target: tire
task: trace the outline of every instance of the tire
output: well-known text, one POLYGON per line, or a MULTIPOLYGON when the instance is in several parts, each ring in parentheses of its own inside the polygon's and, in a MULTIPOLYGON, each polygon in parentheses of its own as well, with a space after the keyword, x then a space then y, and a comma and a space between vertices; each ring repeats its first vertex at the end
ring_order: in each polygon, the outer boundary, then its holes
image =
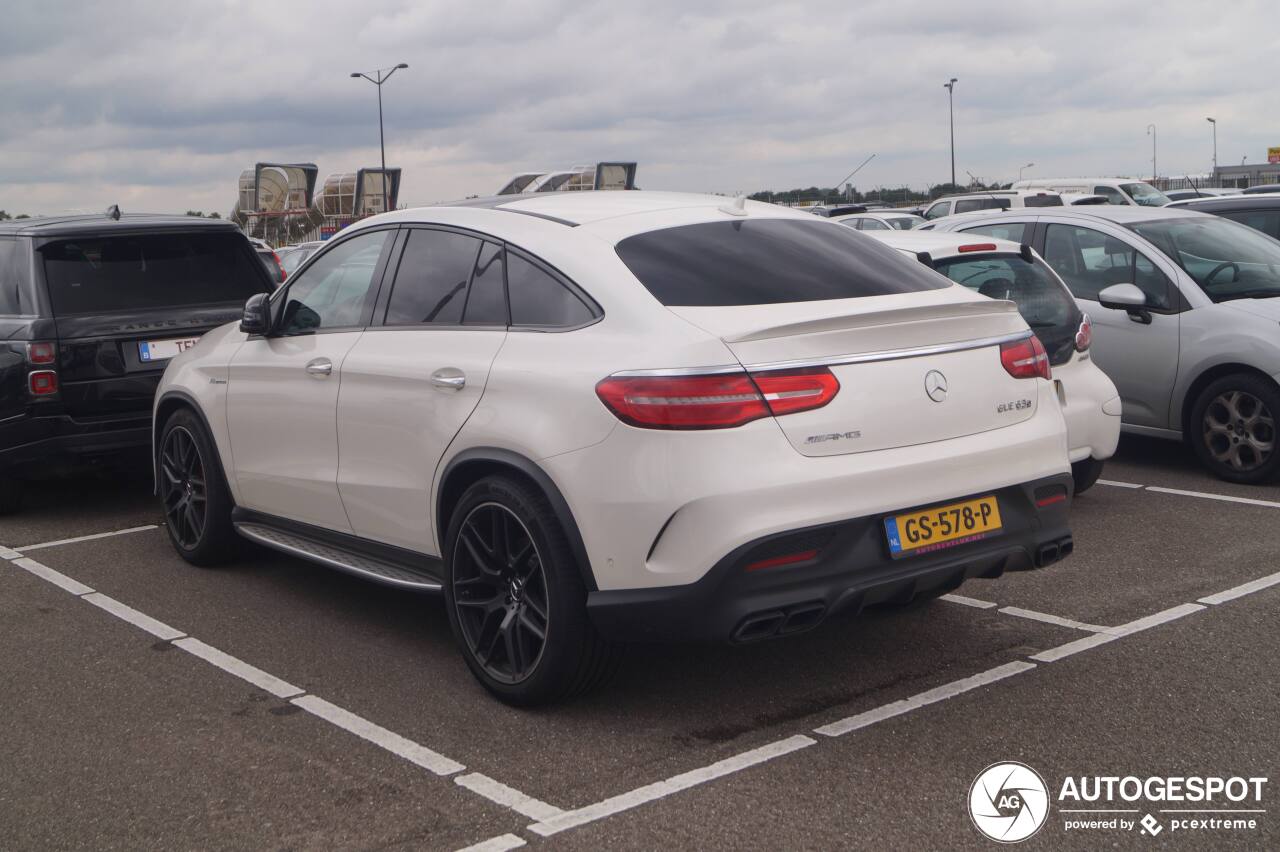
POLYGON ((24 487, 24 483, 10 472, 0 472, 0 515, 8 515, 15 514, 21 510, 24 487))
POLYGON ((546 498, 535 488, 514 476, 494 475, 476 482, 465 491, 452 512, 445 541, 445 600, 451 628, 473 675, 497 698, 515 706, 532 706, 566 700, 600 685, 616 668, 618 649, 598 636, 586 613, 587 590, 564 531, 546 498))
POLYGON ((1104 466, 1103 461, 1090 457, 1071 464, 1071 469, 1074 486, 1074 495, 1079 495, 1090 489, 1100 477, 1104 466))
POLYGON ((1280 388, 1263 377, 1242 373, 1225 376, 1210 383, 1198 396, 1192 408, 1186 434, 1202 464, 1221 479, 1242 484, 1259 484, 1273 481, 1280 473, 1280 454, 1276 439, 1276 426, 1280 413, 1280 388))
POLYGON ((184 560, 196 566, 213 566, 228 561, 236 555, 241 540, 234 530, 231 515, 234 504, 224 478, 216 450, 200 419, 189 409, 183 408, 175 412, 166 422, 161 435, 157 457, 159 489, 168 535, 175 549, 184 560))

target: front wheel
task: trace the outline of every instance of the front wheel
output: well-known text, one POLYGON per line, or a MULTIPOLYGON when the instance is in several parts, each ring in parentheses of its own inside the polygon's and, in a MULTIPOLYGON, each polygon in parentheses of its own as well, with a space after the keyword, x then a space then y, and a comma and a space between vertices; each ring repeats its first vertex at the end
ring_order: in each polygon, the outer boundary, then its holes
POLYGON ((1104 462, 1090 457, 1071 464, 1071 469, 1074 487, 1074 494, 1078 495, 1088 490, 1097 482, 1103 470, 1104 462))
POLYGON ((523 481, 500 475, 481 479, 466 490, 454 510, 446 538, 445 598, 450 625, 472 673, 493 695, 512 705, 529 706, 567 699, 600 684, 614 668, 617 650, 598 636, 586 614, 586 589, 563 529, 545 497, 523 481))
POLYGON ((1193 406, 1188 427, 1188 437, 1202 463, 1219 478, 1236 483, 1257 484, 1273 480, 1280 472, 1280 457, 1276 445, 1276 419, 1280 414, 1280 391, 1274 383, 1262 377, 1248 374, 1234 374, 1215 380, 1201 392, 1193 406))
POLYGON ((162 501, 168 535, 178 554, 190 564, 209 566, 226 561, 234 555, 240 540, 234 530, 231 520, 233 502, 223 476, 212 441, 198 417, 190 409, 180 409, 168 419, 161 434, 156 462, 159 493, 162 501))

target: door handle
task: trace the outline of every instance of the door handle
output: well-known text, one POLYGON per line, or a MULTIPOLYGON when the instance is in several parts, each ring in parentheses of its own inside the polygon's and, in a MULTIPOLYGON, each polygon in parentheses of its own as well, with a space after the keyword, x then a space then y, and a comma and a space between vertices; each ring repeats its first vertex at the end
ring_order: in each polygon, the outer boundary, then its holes
POLYGON ((328 358, 317 358, 307 363, 305 367, 306 372, 310 375, 318 377, 329 376, 333 370, 333 364, 328 358))
POLYGON ((465 373, 456 368, 449 367, 439 369, 432 373, 430 379, 432 385, 438 389, 456 391, 462 389, 466 383, 465 373))

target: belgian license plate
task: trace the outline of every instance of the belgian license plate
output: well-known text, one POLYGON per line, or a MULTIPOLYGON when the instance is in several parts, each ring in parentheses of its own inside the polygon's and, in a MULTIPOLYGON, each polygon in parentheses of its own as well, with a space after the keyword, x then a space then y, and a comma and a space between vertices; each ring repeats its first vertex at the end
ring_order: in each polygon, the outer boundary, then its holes
POLYGON ((892 557, 898 558, 931 552, 986 538, 998 534, 1002 525, 997 499, 993 495, 885 518, 884 525, 892 557))
POLYGON ((168 360, 193 347, 199 341, 200 337, 189 337, 191 338, 172 339, 152 341, 142 341, 138 343, 139 357, 142 362, 154 362, 168 360))

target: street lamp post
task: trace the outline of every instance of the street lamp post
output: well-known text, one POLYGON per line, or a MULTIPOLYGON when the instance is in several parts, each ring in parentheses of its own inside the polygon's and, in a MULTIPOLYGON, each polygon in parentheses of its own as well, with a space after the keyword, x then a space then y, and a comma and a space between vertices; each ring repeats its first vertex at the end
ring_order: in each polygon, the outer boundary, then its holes
POLYGON ((381 178, 384 200, 384 212, 389 211, 389 195, 385 159, 385 144, 381 90, 381 86, 394 74, 396 70, 409 68, 407 63, 400 63, 389 69, 379 69, 371 73, 375 75, 371 77, 368 73, 353 72, 349 75, 353 78, 363 78, 376 85, 378 97, 380 148, 381 152, 381 178))
POLYGON ((1018 176, 1018 180, 1021 181, 1023 176, 1023 171, 1028 168, 1035 167, 1035 162, 1029 162, 1023 166, 1019 167, 1018 176))
POLYGON ((1152 137, 1153 153, 1152 158, 1153 168, 1152 166, 1153 181, 1158 177, 1157 158, 1157 145, 1156 126, 1150 123, 1147 127, 1147 134, 1152 137))
POLYGON ((949 104, 950 144, 951 166, 951 186, 956 187, 955 162, 954 129, 954 105, 953 101, 954 87, 958 78, 950 78, 949 82, 942 84, 948 90, 949 104))
POLYGON ((1212 117, 1208 117, 1206 120, 1213 126, 1213 166, 1214 174, 1216 177, 1217 161, 1216 129, 1216 119, 1212 117))

